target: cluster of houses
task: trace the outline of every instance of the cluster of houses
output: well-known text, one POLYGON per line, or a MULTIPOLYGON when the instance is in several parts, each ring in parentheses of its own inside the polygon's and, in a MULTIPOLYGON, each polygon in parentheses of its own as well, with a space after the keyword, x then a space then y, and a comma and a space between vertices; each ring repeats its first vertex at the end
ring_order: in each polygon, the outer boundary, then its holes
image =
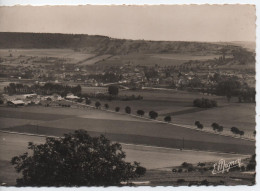
POLYGON ((63 100, 77 101, 83 98, 81 98, 70 93, 64 98, 63 99, 60 95, 56 94, 44 96, 45 95, 38 95, 34 93, 35 94, 29 94, 11 95, 4 94, 2 95, 2 99, 4 103, 10 106, 22 106, 33 105, 37 105, 44 102, 49 102, 47 103, 56 102, 58 103, 63 100))

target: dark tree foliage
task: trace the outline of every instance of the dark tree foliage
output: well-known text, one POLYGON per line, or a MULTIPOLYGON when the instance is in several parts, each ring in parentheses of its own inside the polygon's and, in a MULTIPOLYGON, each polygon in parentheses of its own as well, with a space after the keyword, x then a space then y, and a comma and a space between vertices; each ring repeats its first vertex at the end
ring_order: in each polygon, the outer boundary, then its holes
POLYGON ((103 106, 107 109, 110 107, 108 106, 110 105, 106 104, 103 106))
POLYGON ((214 100, 207 99, 203 98, 199 99, 195 99, 193 102, 193 105, 194 107, 207 108, 217 107, 217 102, 214 100))
POLYGON ((250 160, 246 168, 248 169, 246 170, 255 170, 256 166, 256 161, 255 157, 256 159, 256 154, 252 155, 250 160))
POLYGON ((116 86, 109 86, 108 89, 109 94, 115 96, 117 96, 119 91, 119 88, 116 86))
POLYGON ((128 114, 132 113, 131 112, 131 108, 128 106, 126 107, 125 108, 125 112, 128 114))
POLYGON ((247 50, 243 48, 238 48, 240 49, 234 49, 232 52, 232 54, 235 60, 237 60, 240 64, 245 65, 251 63, 255 63, 255 53, 248 51, 247 50))
POLYGON ((145 174, 146 169, 140 166, 136 161, 132 164, 124 161, 126 155, 122 150, 122 146, 118 143, 112 143, 102 135, 98 137, 90 137, 87 132, 83 130, 78 130, 73 133, 67 134, 62 138, 46 138, 46 143, 37 145, 31 142, 28 143, 28 148, 32 154, 25 153, 21 155, 13 157, 11 161, 12 165, 14 165, 17 172, 23 175, 17 179, 17 186, 111 186, 120 185, 120 182, 127 181, 145 174))
POLYGON ((239 129, 236 127, 232 127, 231 130, 232 133, 237 134, 239 133, 239 129))
POLYGON ((150 118, 152 119, 156 119, 158 117, 158 113, 154 111, 150 111, 149 114, 150 118))
POLYGON ((138 110, 137 113, 138 115, 143 116, 145 112, 142 110, 138 110))
POLYGON ((165 122, 171 122, 172 118, 171 120, 171 116, 166 116, 164 119, 165 122))
POLYGON ((211 123, 213 124, 211 125, 214 131, 217 131, 219 128, 220 127, 219 124, 215 123, 211 123))
POLYGON ((222 132, 224 128, 223 126, 219 126, 217 130, 218 132, 222 132))
POLYGON ((202 125, 199 121, 195 121, 195 126, 196 124, 197 128, 202 129, 204 128, 203 123, 202 125))
POLYGON ((200 121, 195 121, 195 125, 198 126, 200 123, 200 121))
POLYGON ((100 108, 101 104, 98 100, 95 104, 96 109, 97 108, 100 108))
POLYGON ((59 94, 63 97, 65 97, 68 93, 72 93, 76 95, 80 95, 81 93, 81 87, 82 86, 78 85, 74 87, 65 85, 51 83, 47 83, 42 86, 41 86, 37 84, 31 86, 20 84, 10 83, 9 86, 8 86, 4 88, 5 92, 11 95, 14 94, 34 93, 36 93, 45 95, 49 95, 54 93, 58 93, 59 94))
POLYGON ((244 131, 239 130, 237 127, 232 127, 231 130, 232 133, 237 134, 241 136, 245 135, 244 134, 244 131))
POLYGON ((234 77, 232 78, 226 78, 218 82, 216 86, 216 94, 219 95, 225 96, 229 99, 228 100, 233 96, 238 96, 238 92, 239 92, 242 86, 240 82, 235 78, 234 77))
POLYGON ((91 104, 91 100, 90 99, 86 99, 86 104, 89 105, 91 104))
POLYGON ((120 110, 120 107, 116 107, 115 110, 117 112, 121 111, 120 110))

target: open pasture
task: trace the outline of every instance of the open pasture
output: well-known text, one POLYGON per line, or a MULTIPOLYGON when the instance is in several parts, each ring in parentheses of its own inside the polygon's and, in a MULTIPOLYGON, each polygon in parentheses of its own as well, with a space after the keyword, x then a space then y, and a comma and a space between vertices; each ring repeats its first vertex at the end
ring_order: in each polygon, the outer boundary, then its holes
POLYGON ((174 125, 164 124, 143 119, 136 119, 128 115, 118 114, 115 113, 103 114, 107 112, 94 109, 84 109, 89 111, 82 115, 81 111, 75 115, 62 115, 64 109, 67 109, 71 111, 77 110, 76 108, 55 108, 57 113, 55 114, 52 108, 45 108, 45 111, 49 109, 50 113, 45 113, 35 110, 34 113, 30 112, 23 112, 23 108, 19 108, 21 111, 16 111, 13 117, 8 114, 13 113, 2 108, 1 108, 1 114, 5 121, 5 123, 8 123, 8 117, 11 120, 21 119, 25 115, 27 120, 34 120, 34 123, 30 122, 27 124, 23 123, 23 125, 13 126, 3 128, 2 130, 8 130, 20 132, 45 134, 50 135, 62 135, 63 133, 73 131, 79 129, 84 129, 95 134, 106 134, 110 139, 115 141, 136 144, 141 144, 175 148, 182 148, 184 143, 186 149, 205 150, 228 152, 247 153, 254 153, 254 141, 250 141, 203 132, 174 125), (97 119, 95 114, 91 115, 89 112, 102 112, 97 119), (47 115, 52 116, 49 121, 45 119, 47 115), (133 120, 127 119, 129 117, 133 118, 133 120), (35 122, 36 119, 39 122, 35 122), (230 145, 227 148, 226 145, 230 145))
MULTIPOLYGON (((172 60, 170 59, 177 60, 186 60, 184 61, 189 60, 211 60, 217 58, 217 59, 221 56, 223 55, 212 54, 204 55, 185 54, 180 54, 174 53, 176 54, 152 54, 151 56, 156 58, 167 59, 172 60)), ((231 56, 227 55, 226 54, 226 58, 229 58, 233 56, 230 55, 231 56)))
POLYGON ((163 120, 166 115, 171 115, 173 123, 176 123, 194 126, 194 121, 199 121, 205 126, 203 127, 211 130, 211 123, 216 122, 223 126, 224 126, 224 131, 230 133, 230 128, 234 126, 252 135, 255 128, 255 104, 249 103, 238 103, 234 98, 229 104, 225 97, 218 96, 212 95, 204 95, 200 93, 193 92, 189 92, 173 90, 138 90, 134 91, 132 90, 128 90, 126 91, 121 91, 119 95, 125 95, 129 96, 133 95, 137 96, 139 95, 143 96, 143 100, 127 101, 101 101, 102 105, 108 103, 111 110, 118 106, 121 108, 121 112, 124 112, 124 108, 127 106, 130 106, 133 114, 136 114, 136 111, 140 109, 145 111, 145 116, 148 117, 149 111, 156 111, 159 115, 158 119, 163 120), (218 107, 209 109, 193 107, 193 100, 197 98, 202 98, 202 97, 216 100, 218 103, 218 107))
POLYGON ((70 62, 71 63, 77 63, 88 58, 90 58, 94 56, 94 54, 90 54, 79 52, 75 52, 74 50, 68 49, 0 49, 0 57, 4 57, 10 59, 16 59, 20 57, 20 56, 31 57, 52 57, 64 59, 68 59, 70 62), (11 53, 12 55, 12 57, 8 57, 10 56, 11 53))
POLYGON ((145 66, 153 66, 160 63, 160 65, 165 66, 170 66, 179 65, 189 60, 187 59, 188 60, 182 59, 183 60, 175 59, 169 59, 154 57, 152 55, 144 54, 129 54, 127 55, 117 55, 103 61, 101 61, 97 63, 98 65, 111 66, 121 66, 127 64, 145 66))

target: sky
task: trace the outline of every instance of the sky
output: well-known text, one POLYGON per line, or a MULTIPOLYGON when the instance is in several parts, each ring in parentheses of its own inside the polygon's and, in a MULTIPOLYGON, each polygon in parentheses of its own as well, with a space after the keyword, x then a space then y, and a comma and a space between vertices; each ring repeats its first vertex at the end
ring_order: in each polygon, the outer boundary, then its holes
POLYGON ((255 18, 255 7, 252 5, 171 5, 149 6, 108 6, 88 5, 86 6, 37 6, 39 7, 26 6, 0 7, 0 32, 30 32, 53 33, 65 33, 99 35, 103 35, 115 38, 155 40, 186 41, 209 41, 213 42, 220 41, 255 41, 256 32, 255 18))

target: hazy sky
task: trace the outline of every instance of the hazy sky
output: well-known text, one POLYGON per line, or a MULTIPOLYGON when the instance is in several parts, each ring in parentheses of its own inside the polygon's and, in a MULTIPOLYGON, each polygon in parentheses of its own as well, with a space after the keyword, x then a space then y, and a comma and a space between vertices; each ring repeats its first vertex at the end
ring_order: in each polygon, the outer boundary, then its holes
POLYGON ((255 31, 255 7, 251 5, 185 5, 139 6, 96 6, 91 5, 87 6, 56 6, 34 7, 30 6, 8 7, 0 7, 0 32, 27 32, 74 33, 104 35, 117 38, 156 40, 198 41, 255 41, 256 32, 255 31))

